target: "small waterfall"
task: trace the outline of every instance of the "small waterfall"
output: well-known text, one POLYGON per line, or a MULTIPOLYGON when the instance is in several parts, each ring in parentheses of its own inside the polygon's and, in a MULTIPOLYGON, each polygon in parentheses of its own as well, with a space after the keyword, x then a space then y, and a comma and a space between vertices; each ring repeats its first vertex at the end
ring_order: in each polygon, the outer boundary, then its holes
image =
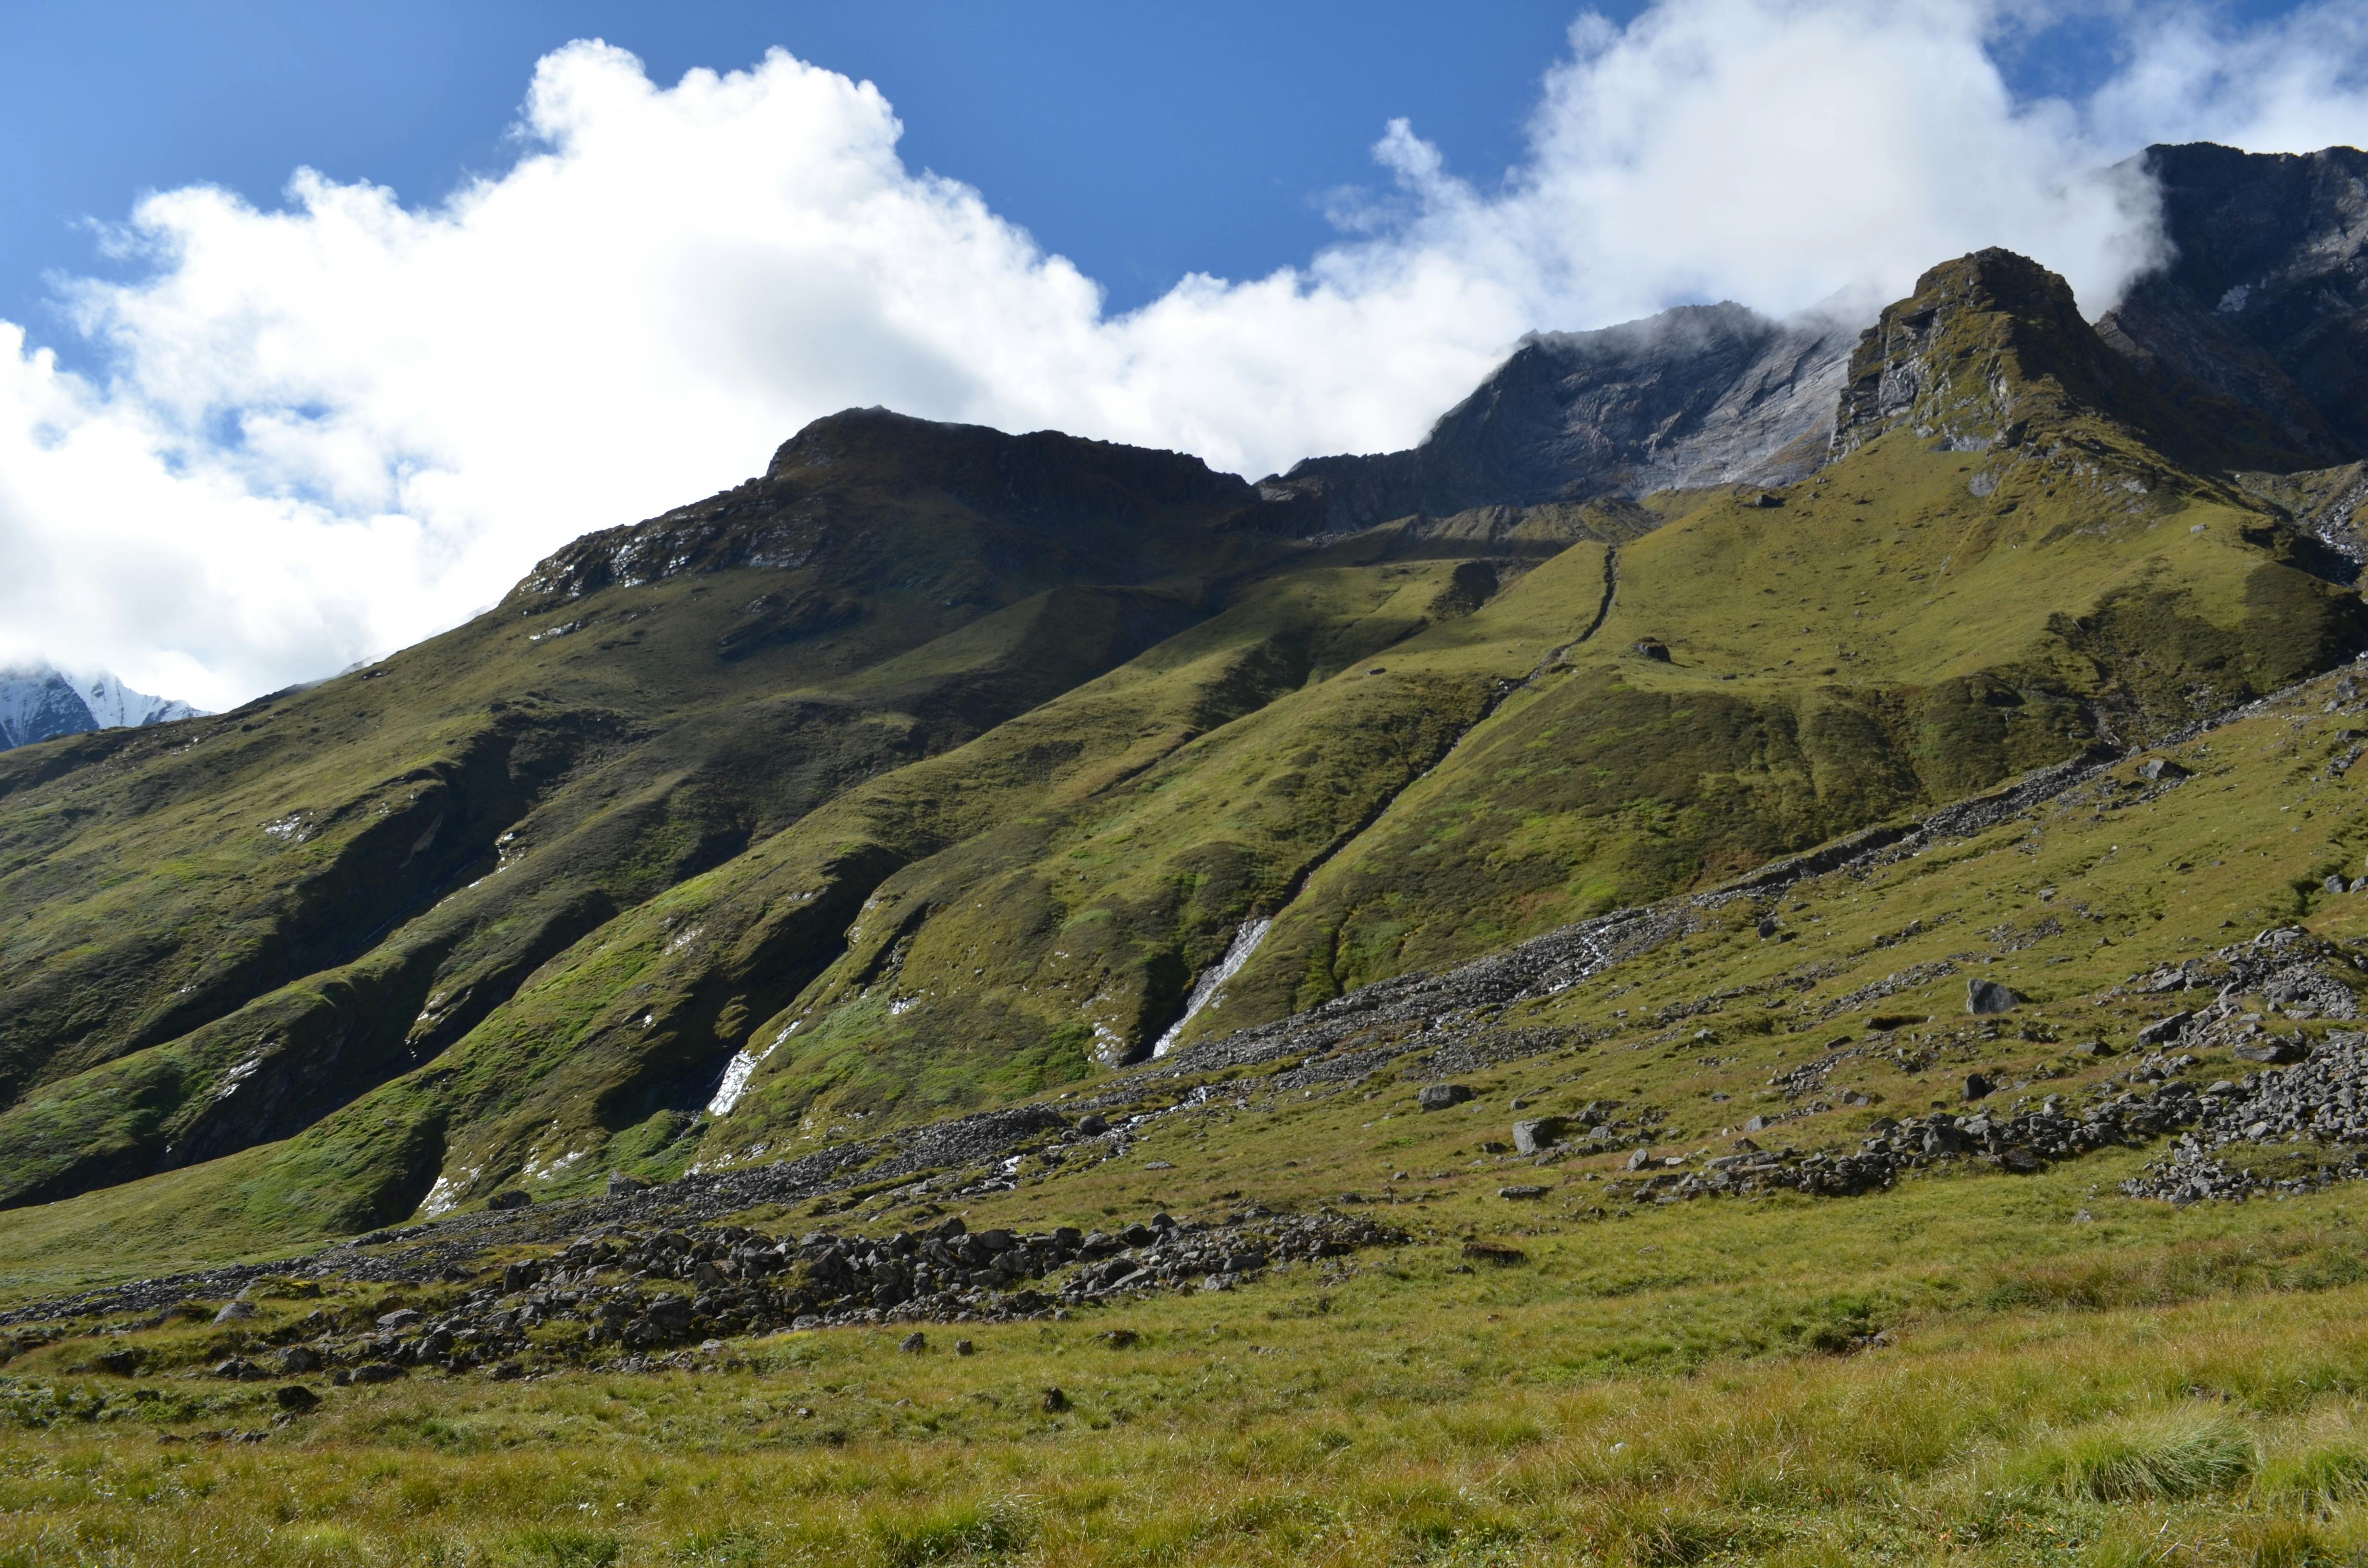
POLYGON ((1238 971, 1250 958, 1273 923, 1271 917, 1251 920, 1241 926, 1222 960, 1201 976, 1190 994, 1182 1016, 1155 1043, 1152 1053, 1155 1059, 1165 1055, 1171 1050, 1192 1017, 1216 1000, 1224 984, 1238 971))

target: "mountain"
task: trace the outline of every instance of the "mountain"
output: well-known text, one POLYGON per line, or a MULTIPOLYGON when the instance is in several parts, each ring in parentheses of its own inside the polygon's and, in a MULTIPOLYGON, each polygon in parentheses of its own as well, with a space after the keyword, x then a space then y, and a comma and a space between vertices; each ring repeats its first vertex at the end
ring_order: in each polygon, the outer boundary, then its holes
POLYGON ((2267 209, 2186 173, 2193 149, 2157 149, 2180 253, 2237 256, 2281 324, 2172 333, 2204 274, 2178 260, 2138 305, 2090 324, 2059 277, 1999 249, 1941 262, 1861 331, 1706 306, 1604 332, 1535 337, 1411 453, 1314 460, 1254 486, 1178 454, 848 410, 802 430, 747 483, 640 524, 587 535, 545 560, 485 616, 361 670, 217 717, 65 737, 0 756, 0 1187, 5 1205, 170 1202, 176 1246, 326 1235, 474 1206, 499 1189, 564 1199, 622 1168, 654 1178, 756 1168, 1104 1082, 1165 1051, 1180 1060, 1608 918, 1696 895, 2043 774, 2163 742, 2352 658, 2368 642, 2347 529, 2363 490, 2341 415, 2346 160, 2266 161, 2267 209), (2274 406, 2238 395, 2268 366, 2294 392, 2274 406))
POLYGON ((1674 309, 1655 317, 1594 332, 1533 334, 1471 396, 1443 415, 1419 448, 1377 456, 1311 458, 1265 483, 1271 493, 1300 494, 1321 505, 1332 528, 1360 528, 1417 512, 1443 516, 1483 506, 1579 501, 1738 483, 1781 484, 1803 477, 1822 463, 1837 392, 1856 333, 1842 321, 1812 316, 1780 324, 1731 302, 1674 309))
POLYGON ((200 710, 185 702, 133 692, 110 674, 68 676, 42 663, 0 669, 0 750, 100 729, 155 724, 200 715, 200 710))
POLYGON ((2107 340, 2169 388, 2195 398, 2216 418, 2233 419, 2294 449, 2296 466, 2327 466, 2368 457, 2368 153, 2342 146, 2307 154, 2257 154, 2203 143, 2151 148, 2137 161, 2161 190, 2164 231, 2173 253, 2168 266, 2139 281, 2100 326, 2107 340))

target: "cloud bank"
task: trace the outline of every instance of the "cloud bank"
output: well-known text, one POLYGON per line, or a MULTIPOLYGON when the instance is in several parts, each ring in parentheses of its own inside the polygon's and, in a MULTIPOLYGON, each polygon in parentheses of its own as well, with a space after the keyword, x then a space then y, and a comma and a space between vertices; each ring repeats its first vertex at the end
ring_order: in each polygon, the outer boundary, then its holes
POLYGON ((1995 54, 2058 10, 2024 0, 1665 0, 1623 29, 1583 14, 1543 84, 1522 165, 1484 182, 1459 176, 1404 121, 1375 146, 1385 188, 1342 204, 1343 240, 1302 266, 1243 282, 1193 275, 1143 310, 1108 315, 1095 283, 995 213, 985 194, 902 164, 894 109, 878 90, 775 51, 752 69, 655 85, 630 54, 589 41, 544 58, 526 95, 517 164, 429 207, 300 169, 277 212, 202 186, 146 197, 109 240, 147 262, 136 281, 63 283, 75 325, 105 350, 105 378, 75 377, 0 322, 0 659, 38 654, 215 708, 385 652, 460 620, 575 534, 644 517, 740 480, 806 420, 850 404, 1180 449, 1253 477, 1311 453, 1408 446, 1527 330, 1605 325, 1685 301, 1730 298, 1781 314, 1834 297, 1896 298, 1930 263, 1992 243, 2024 250, 2066 274, 2093 312, 2155 255, 2149 192, 2098 172, 2152 141, 2213 139, 2269 152, 2368 140, 2368 17, 2342 0, 2237 30, 2201 8, 2099 11, 2118 31, 2122 66, 2085 101, 2017 101, 1995 54))

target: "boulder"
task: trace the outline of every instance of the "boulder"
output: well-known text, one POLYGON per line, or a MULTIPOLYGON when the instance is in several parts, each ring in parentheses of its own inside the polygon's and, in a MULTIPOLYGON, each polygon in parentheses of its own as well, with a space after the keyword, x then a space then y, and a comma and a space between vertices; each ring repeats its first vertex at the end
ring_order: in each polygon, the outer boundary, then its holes
POLYGON ((1572 1124, 1568 1119, 1560 1117, 1546 1117, 1512 1123, 1512 1134, 1515 1150, 1523 1154, 1540 1153, 1564 1141, 1570 1131, 1572 1124))
POLYGON ((613 1197, 637 1193, 648 1190, 651 1184, 620 1171, 611 1171, 607 1183, 607 1195, 613 1197))
POLYGON ((2301 1043, 2290 1040, 2273 1038, 2247 1041, 2233 1048, 2232 1054, 2242 1060, 2265 1064, 2287 1064, 2304 1060, 2308 1052, 2301 1043))
POLYGON ((1474 1091, 1465 1085, 1458 1084, 1436 1084, 1425 1085, 1418 1090, 1417 1097, 1419 1108, 1425 1111, 1443 1110, 1474 1098, 1474 1091))
POLYGON ((898 1348, 901 1352, 910 1354, 921 1354, 927 1350, 928 1342, 926 1334, 916 1330, 905 1335, 900 1340, 898 1348))
POLYGON ((1666 644, 1656 639, 1646 638, 1632 643, 1633 652, 1650 662, 1671 663, 1671 653, 1666 644))
POLYGON ((2158 757, 2141 762, 2136 771, 2139 777, 2152 782, 2176 782, 2192 777, 2192 770, 2172 759, 2158 757))
POLYGON ((530 1194, 520 1188, 511 1187, 496 1191, 487 1199, 485 1207, 490 1210, 502 1211, 518 1210, 532 1206, 533 1200, 530 1194))
POLYGON ((1076 1131, 1086 1136, 1099 1136, 1110 1131, 1110 1125, 1106 1119, 1098 1114, 1089 1113, 1080 1119, 1076 1125, 1076 1131))
POLYGON ((1548 1190, 1546 1187, 1535 1185, 1517 1185, 1499 1187, 1497 1195, 1500 1199, 1510 1200, 1526 1200, 1543 1198, 1548 1190))
POLYGON ((2178 1037, 2194 1016, 2192 1011, 2180 1011, 2145 1026, 2137 1032, 2136 1042, 2140 1049, 2151 1049, 2178 1037))
POLYGON ((1996 1085, 1983 1074, 1974 1073, 1967 1075, 1964 1082, 1963 1090, 1964 1098, 1968 1101, 1975 1101, 1986 1097, 1996 1091, 1996 1085))
POLYGON ((281 1409, 291 1414, 302 1414, 315 1408, 321 1402, 318 1394, 302 1385, 288 1384, 275 1391, 275 1400, 281 1409))
POLYGON ((2026 999, 2002 983, 1992 980, 1977 978, 1968 981, 1966 1011, 1974 1015, 1998 1015, 2009 1012, 2026 999))

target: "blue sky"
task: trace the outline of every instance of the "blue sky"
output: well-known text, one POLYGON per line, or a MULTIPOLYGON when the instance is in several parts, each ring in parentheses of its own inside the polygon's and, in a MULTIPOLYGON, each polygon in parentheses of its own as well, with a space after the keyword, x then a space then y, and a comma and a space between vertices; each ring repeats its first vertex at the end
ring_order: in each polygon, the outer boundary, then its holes
MULTIPOLYGON (((44 274, 112 271, 86 219, 121 220, 136 192, 211 181, 271 207, 296 166, 391 186, 410 204, 436 200, 470 174, 499 171, 517 152, 506 136, 536 60, 571 39, 600 37, 639 54, 660 83, 693 67, 745 68, 772 46, 882 86, 905 123, 905 160, 976 185, 1008 216, 1103 284, 1118 310, 1153 300, 1190 269, 1242 278, 1304 259, 1330 239, 1326 194, 1375 178, 1368 149, 1392 117, 1407 116, 1454 167, 1483 179, 1517 163, 1539 83, 1579 7, 1568 0, 1489 0, 1489 4, 1245 4, 1210 0, 1187 7, 1068 3, 598 4, 423 0, 379 6, 173 0, 0 4, 0 313, 74 354, 75 341, 46 306, 44 274)), ((2017 40, 2000 54, 2009 80, 2024 94, 2080 94, 2112 65, 2112 29, 2078 18, 2017 40)), ((2219 7, 2248 18, 2292 9, 2276 0, 2219 7)), ((1627 0, 1594 7, 1621 22, 1641 8, 1627 0)))
POLYGON ((397 6, 0 0, 0 661, 40 656, 215 708, 393 649, 487 606, 539 558, 583 530, 631 522, 739 481, 806 421, 848 405, 1176 449, 1253 478, 1314 454, 1410 446, 1529 330, 1590 328, 1716 298, 1781 315, 1839 299, 1869 312, 1949 256, 2002 244, 2062 272, 2092 315, 2161 255, 2148 187, 2126 162, 2149 142, 2213 139, 2263 152, 2368 142, 2368 8, 2356 0, 1616 0, 1604 5, 960 4, 620 6, 417 0, 397 6))
POLYGON ((571 39, 601 38, 637 53, 662 83, 692 67, 746 68, 774 45, 882 87, 905 121, 906 161, 962 178, 1107 286, 1119 309, 1156 297, 1188 269, 1246 277, 1304 259, 1330 237, 1321 198, 1335 186, 1373 179, 1368 149, 1391 116, 1410 116, 1464 168, 1501 169, 1519 157, 1522 125, 1576 8, 1563 0, 1493 0, 1486 6, 984 4, 803 4, 568 5, 409 0, 402 6, 83 2, 0 8, 0 317, 37 318, 43 272, 99 267, 85 218, 121 219, 137 190, 213 181, 271 206, 296 165, 392 186, 410 203, 435 199, 469 174, 500 169, 516 153, 506 136, 536 60, 571 39))

